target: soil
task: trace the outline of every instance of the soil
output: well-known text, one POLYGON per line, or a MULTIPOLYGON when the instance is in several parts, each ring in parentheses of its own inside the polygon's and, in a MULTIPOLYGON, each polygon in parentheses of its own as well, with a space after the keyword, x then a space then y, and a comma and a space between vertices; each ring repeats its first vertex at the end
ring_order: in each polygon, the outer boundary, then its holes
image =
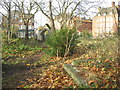
MULTIPOLYGON (((39 78, 37 79, 41 78, 40 74, 41 74, 44 66, 45 68, 47 64, 42 64, 42 63, 37 66, 27 66, 26 63, 21 63, 19 64, 14 64, 16 65, 10 64, 11 65, 5 64, 3 64, 2 67, 2 75, 3 79, 2 82, 3 80, 2 84, 2 88, 17 88, 22 85, 24 85, 33 84, 29 82, 30 79, 33 78, 31 79, 35 78, 39 78)), ((32 63, 38 60, 40 60, 42 54, 40 50, 39 52, 37 52, 31 56, 27 56, 24 58, 14 58, 13 60, 19 59, 20 60, 29 60, 29 63, 32 63)))

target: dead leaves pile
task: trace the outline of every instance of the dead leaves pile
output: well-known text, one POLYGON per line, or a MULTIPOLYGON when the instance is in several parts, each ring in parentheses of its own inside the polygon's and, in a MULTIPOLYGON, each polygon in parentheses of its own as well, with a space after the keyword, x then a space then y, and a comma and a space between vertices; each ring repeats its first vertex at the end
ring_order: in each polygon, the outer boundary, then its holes
MULTIPOLYGON (((60 57, 53 57, 46 62, 50 63, 48 62, 54 62, 50 65, 47 66, 49 67, 43 67, 42 72, 42 74, 37 74, 38 78, 34 78, 34 81, 33 78, 31 78, 27 79, 28 82, 33 84, 28 84, 29 86, 29 88, 59 88, 72 87, 74 88, 79 87, 68 74, 64 71, 63 66, 66 63, 70 63, 74 60, 82 59, 85 60, 86 58, 89 59, 91 58, 87 55, 85 55, 85 56, 77 58, 64 58, 64 59, 60 57)), ((98 79, 95 78, 93 81, 92 79, 88 81, 89 86, 90 85, 94 84, 95 85, 91 87, 93 88, 99 88, 97 87, 104 88, 115 88, 119 87, 117 85, 117 78, 119 78, 115 75, 119 72, 116 70, 120 69, 120 68, 116 66, 117 65, 108 59, 106 59, 101 62, 99 60, 99 59, 95 61, 92 61, 94 60, 89 61, 87 65, 84 62, 80 67, 80 68, 88 70, 92 72, 96 75, 98 79), (100 67, 99 66, 98 68, 96 63, 99 63, 97 62, 103 63, 108 63, 110 64, 112 68, 108 68, 106 69, 103 64, 99 65, 100 67), (94 66, 89 66, 92 64, 94 66)), ((92 78, 94 78, 93 76, 92 74, 92 78)), ((22 86, 20 87, 24 87, 26 86, 22 86)), ((95 58, 97 57, 96 55, 95 58)))
POLYGON ((41 74, 42 78, 40 78, 40 79, 36 81, 36 83, 31 85, 31 88, 63 88, 73 86, 71 87, 76 87, 77 85, 73 82, 72 77, 71 79, 68 75, 64 70, 63 67, 63 63, 57 63, 54 65, 48 66, 50 67, 43 71, 43 74, 41 74))

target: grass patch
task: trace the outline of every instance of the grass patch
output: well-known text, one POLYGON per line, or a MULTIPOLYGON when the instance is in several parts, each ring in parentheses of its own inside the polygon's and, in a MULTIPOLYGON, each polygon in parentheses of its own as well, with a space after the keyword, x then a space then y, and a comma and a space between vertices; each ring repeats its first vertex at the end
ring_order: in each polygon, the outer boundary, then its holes
POLYGON ((2 62, 4 63, 8 62, 7 63, 17 64, 23 62, 21 61, 15 61, 11 59, 15 59, 14 58, 17 60, 17 58, 21 58, 22 56, 22 58, 27 56, 30 55, 34 54, 35 52, 40 51, 44 48, 41 47, 41 42, 39 42, 39 41, 34 39, 30 39, 30 40, 26 42, 24 39, 20 39, 16 38, 18 39, 11 39, 9 42, 3 39, 2 47, 3 45, 2 50, 3 55, 2 58, 3 58, 2 62), (15 62, 12 62, 13 61, 15 62))

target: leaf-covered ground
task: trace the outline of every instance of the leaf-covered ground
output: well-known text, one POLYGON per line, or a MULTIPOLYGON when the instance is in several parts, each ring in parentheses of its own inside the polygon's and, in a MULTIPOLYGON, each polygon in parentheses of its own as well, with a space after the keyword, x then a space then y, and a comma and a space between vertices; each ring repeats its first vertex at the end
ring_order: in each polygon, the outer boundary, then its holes
MULTIPOLYGON (((65 87, 76 86, 76 85, 66 72, 64 71, 63 66, 64 62, 63 60, 59 58, 55 58, 55 57, 50 59, 50 60, 42 62, 38 62, 40 63, 36 65, 35 62, 35 61, 40 60, 40 55, 41 57, 40 51, 39 54, 37 53, 33 55, 23 58, 21 58, 21 60, 25 60, 29 59, 28 63, 25 64, 23 63, 9 66, 3 65, 3 88, 8 88, 6 87, 11 88, 9 87, 14 88, 37 88, 35 87, 44 88, 52 88, 61 87, 61 88, 65 87), (30 60, 31 58, 32 62, 30 60)), ((67 62, 69 62, 68 60, 67 62)))
MULTIPOLYGON (((8 50, 9 52, 7 52, 3 53, 3 60, 4 58, 3 65, 3 88, 59 88, 74 88, 79 87, 68 74, 63 68, 63 65, 66 63, 72 63, 72 61, 76 60, 80 60, 82 61, 88 59, 88 62, 78 63, 80 64, 76 67, 79 69, 83 68, 82 69, 91 71, 91 72, 95 74, 91 74, 92 76, 92 78, 94 78, 94 76, 99 78, 99 80, 93 79, 90 79, 88 82, 89 85, 93 85, 90 87, 95 88, 97 87, 102 88, 116 88, 120 87, 119 84, 120 78, 119 73, 120 67, 118 61, 117 63, 117 59, 119 55, 118 50, 118 46, 117 39, 115 38, 109 38, 111 39, 95 40, 81 40, 81 44, 79 45, 78 46, 76 52, 73 56, 63 58, 61 57, 51 57, 47 55, 38 47, 37 48, 39 49, 33 50, 30 49, 25 46, 27 48, 17 48, 18 52, 19 53, 15 53, 13 52, 11 56, 11 51, 12 50, 8 50), (26 50, 21 51, 23 49, 29 49, 27 50, 26 50), (24 55, 23 52, 23 51, 24 51, 24 55)), ((8 49, 6 48, 5 48, 6 50, 8 49)), ((41 47, 44 48, 46 47, 41 47)))
POLYGON ((3 66, 2 70, 3 78, 2 87, 5 88, 29 88, 44 87, 48 88, 53 87, 63 87, 74 86, 76 85, 73 81, 63 69, 63 65, 65 60, 63 60, 63 58, 50 57, 46 55, 45 55, 41 48, 45 48, 42 44, 38 43, 37 44, 38 47, 34 48, 35 47, 30 47, 29 43, 28 45, 27 45, 19 43, 20 44, 16 44, 16 41, 12 41, 12 43, 8 44, 4 43, 5 47, 3 47, 3 61, 2 59, 3 66))

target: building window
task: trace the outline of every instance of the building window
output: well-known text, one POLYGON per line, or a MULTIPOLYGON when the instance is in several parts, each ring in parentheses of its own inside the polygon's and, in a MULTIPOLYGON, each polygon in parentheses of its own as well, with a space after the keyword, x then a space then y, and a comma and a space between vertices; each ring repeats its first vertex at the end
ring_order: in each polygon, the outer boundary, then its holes
POLYGON ((31 24, 30 26, 29 24, 28 29, 32 29, 31 24))
POLYGON ((119 20, 120 22, 120 18, 119 16, 119 20))
POLYGON ((99 24, 98 22, 97 27, 100 27, 100 23, 99 24))
POLYGON ((103 30, 101 29, 100 28, 99 33, 102 33, 103 30))
POLYGON ((20 19, 19 22, 22 22, 22 19, 20 19))
POLYGON ((102 22, 102 18, 101 17, 100 22, 102 22))
POLYGON ((104 24, 103 22, 102 27, 105 27, 105 23, 104 24))
POLYGON ((12 19, 16 19, 20 17, 17 15, 12 15, 12 19))
POLYGON ((19 15, 15 15, 15 19, 19 18, 19 15))
POLYGON ((96 24, 96 27, 98 27, 98 24, 96 24))
POLYGON ((20 24, 19 29, 25 29, 25 25, 21 25, 20 24))
POLYGON ((109 18, 106 18, 106 21, 109 21, 109 18))
POLYGON ((97 19, 96 22, 99 22, 99 19, 97 19))
POLYGON ((103 18, 102 21, 105 22, 105 18, 103 18))
POLYGON ((109 23, 106 23, 106 27, 109 27, 109 23))
POLYGON ((113 21, 113 18, 112 17, 108 18, 111 20, 109 21, 113 21))
POLYGON ((96 33, 99 33, 99 31, 100 30, 96 29, 96 33))
POLYGON ((22 29, 22 25, 21 26, 20 24, 19 29, 22 29))
POLYGON ((106 33, 111 33, 112 31, 112 29, 108 28, 106 29, 106 33))
POLYGON ((102 23, 100 23, 100 27, 102 27, 102 23))
POLYGON ((111 21, 110 26, 111 27, 113 27, 113 23, 111 21))
POLYGON ((106 28, 106 33, 109 33, 110 29, 108 28, 106 28))

